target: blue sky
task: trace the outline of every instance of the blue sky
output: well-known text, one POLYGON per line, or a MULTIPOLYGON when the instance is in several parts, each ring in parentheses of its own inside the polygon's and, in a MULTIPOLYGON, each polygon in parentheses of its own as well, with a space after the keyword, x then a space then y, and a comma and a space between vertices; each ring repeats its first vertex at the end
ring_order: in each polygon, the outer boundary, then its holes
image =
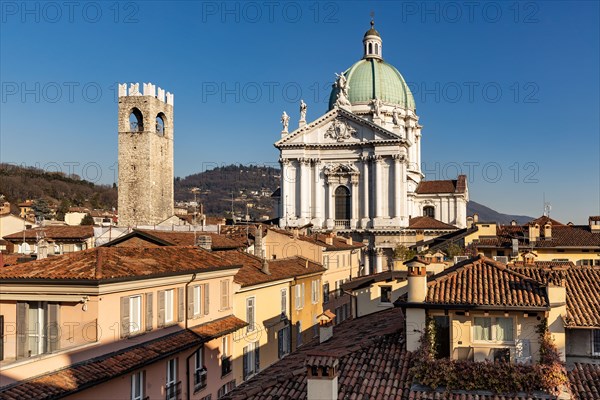
POLYGON ((374 10, 376 26, 383 38, 383 59, 397 67, 412 88, 423 129, 422 156, 428 179, 454 179, 458 171, 469 174, 471 199, 503 212, 536 216, 542 213, 544 196, 552 205, 551 216, 564 222, 586 223, 588 215, 600 215, 600 60, 599 3, 594 1, 570 2, 435 2, 410 1, 400 2, 223 2, 161 1, 119 2, 0 2, 1 161, 75 172, 88 180, 113 183, 117 156, 116 82, 152 82, 175 94, 175 174, 182 177, 218 165, 233 163, 277 164, 278 154, 273 145, 281 129, 279 118, 284 109, 291 115, 291 127, 296 127, 300 97, 308 104, 308 121, 324 114, 334 73, 345 70, 362 56, 361 39, 369 26, 370 12, 374 10))

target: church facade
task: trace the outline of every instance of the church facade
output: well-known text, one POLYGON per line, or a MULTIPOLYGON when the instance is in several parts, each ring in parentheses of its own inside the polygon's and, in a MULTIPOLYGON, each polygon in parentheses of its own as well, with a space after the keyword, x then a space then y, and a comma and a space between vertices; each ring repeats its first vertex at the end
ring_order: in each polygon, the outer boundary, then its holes
POLYGON ((466 227, 466 207, 468 196, 466 176, 459 176, 456 180, 436 181, 425 181, 421 168, 421 129, 412 93, 398 70, 382 59, 382 39, 371 23, 371 28, 365 34, 363 40, 363 58, 337 77, 330 96, 329 111, 310 123, 306 123, 306 105, 301 101, 299 128, 289 133, 289 117, 285 112, 282 117, 283 129, 275 147, 279 149, 282 172, 280 196, 280 226, 284 228, 305 226, 311 223, 314 230, 347 232, 367 244, 369 249, 364 260, 366 273, 384 271, 397 244, 407 242, 405 236, 418 234, 410 226, 411 218, 427 216, 459 228, 466 227))

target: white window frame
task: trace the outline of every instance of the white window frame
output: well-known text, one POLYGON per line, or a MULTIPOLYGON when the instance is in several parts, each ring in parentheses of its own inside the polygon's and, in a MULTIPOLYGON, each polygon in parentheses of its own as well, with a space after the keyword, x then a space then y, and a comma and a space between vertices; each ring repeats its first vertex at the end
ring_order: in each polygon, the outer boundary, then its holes
POLYGON ((256 355, 255 350, 258 346, 258 342, 250 342, 246 347, 246 356, 244 361, 247 365, 245 366, 247 374, 245 378, 249 378, 256 374, 256 355))
POLYGON ((303 309, 304 303, 304 283, 297 283, 295 287, 295 310, 299 310, 303 309))
POLYGON ((230 308, 229 289, 229 280, 221 280, 220 283, 220 304, 221 310, 225 310, 230 308))
POLYGON ((251 332, 255 330, 256 316, 256 301, 255 297, 249 297, 247 298, 246 299, 246 316, 248 325, 247 328, 247 332, 251 332))
POLYGON ((281 312, 283 315, 287 315, 287 288, 283 288, 282 290, 281 288, 281 312))
MULTIPOLYGON (((167 391, 167 388, 173 385, 176 385, 177 381, 177 358, 167 360, 167 370, 165 387, 165 391, 167 391), (173 371, 173 375, 171 375, 171 371, 173 371)), ((176 387, 175 387, 172 392, 175 396, 171 397, 167 397, 167 400, 174 399, 176 398, 176 387)))
POLYGON ((170 290, 165 290, 164 295, 164 309, 165 315, 164 319, 166 325, 167 324, 174 322, 174 289, 168 289, 170 290))
POLYGON ((27 332, 27 349, 31 352, 31 356, 35 356, 43 354, 47 352, 46 345, 46 338, 45 329, 47 322, 47 316, 45 311, 44 302, 38 302, 29 302, 29 308, 26 316, 28 325, 27 332), (33 307, 34 303, 36 307, 33 307))
POLYGON ((507 317, 499 316, 474 316, 471 322, 472 326, 472 331, 471 331, 473 343, 482 343, 505 344, 515 344, 515 335, 516 331, 515 326, 515 318, 512 316, 507 317), (506 318, 512 320, 512 340, 497 340, 498 332, 498 318, 506 318), (475 336, 476 328, 475 319, 478 318, 486 318, 490 320, 490 339, 477 339, 475 336))
POLYGON ((139 371, 131 375, 131 400, 142 400, 144 397, 144 382, 143 371, 139 371), (136 389, 138 390, 138 394, 136 396, 136 389))
POLYGON ((319 283, 321 282, 318 279, 316 280, 311 281, 311 299, 313 304, 317 304, 319 301, 319 297, 320 287, 319 283))
POLYGON ((203 387, 196 382, 195 378, 200 372, 200 375, 206 375, 207 373, 206 369, 204 366, 204 362, 203 347, 201 347, 195 352, 194 363, 194 386, 195 390, 197 390, 203 387))
POLYGON ((297 330, 296 334, 297 338, 297 343, 296 341, 297 348, 301 346, 302 346, 303 342, 302 333, 302 325, 301 321, 298 321, 297 326, 297 330))
POLYGON ((229 356, 229 345, 228 336, 223 336, 221 346, 221 352, 223 357, 225 357, 229 356))
POLYGON ((202 290, 200 285, 195 285, 192 290, 193 300, 193 316, 196 317, 201 315, 202 311, 201 303, 202 301, 202 290))
POLYGON ((129 296, 129 319, 130 317, 129 330, 130 334, 134 334, 142 331, 142 295, 129 296))
POLYGON ((392 286, 388 285, 383 285, 379 287, 380 289, 380 303, 386 305, 392 304, 392 303, 391 299, 393 290, 392 286), (388 288, 390 291, 390 301, 384 301, 383 298, 383 290, 384 288, 388 288))

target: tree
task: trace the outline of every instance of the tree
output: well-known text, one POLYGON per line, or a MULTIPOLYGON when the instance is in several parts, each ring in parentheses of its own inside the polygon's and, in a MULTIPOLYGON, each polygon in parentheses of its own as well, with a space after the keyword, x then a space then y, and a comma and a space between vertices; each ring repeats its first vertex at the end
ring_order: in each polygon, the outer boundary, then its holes
POLYGON ((49 220, 52 216, 52 212, 46 200, 41 198, 34 201, 32 205, 32 209, 34 213, 36 220, 49 220))
POLYGON ((90 216, 92 215, 86 214, 81 221, 80 225, 94 225, 94 221, 93 217, 90 216))
POLYGON ((464 255, 464 249, 457 244, 455 243, 451 243, 445 250, 446 255, 447 253, 448 258, 453 259, 455 256, 459 256, 464 255))
POLYGON ((57 210, 56 219, 60 221, 64 221, 65 217, 65 214, 69 211, 70 205, 70 201, 67 199, 62 199, 60 202, 57 210))
POLYGON ((395 248, 394 253, 394 258, 404 261, 408 260, 412 258, 416 255, 416 251, 408 249, 405 245, 399 245, 395 248))

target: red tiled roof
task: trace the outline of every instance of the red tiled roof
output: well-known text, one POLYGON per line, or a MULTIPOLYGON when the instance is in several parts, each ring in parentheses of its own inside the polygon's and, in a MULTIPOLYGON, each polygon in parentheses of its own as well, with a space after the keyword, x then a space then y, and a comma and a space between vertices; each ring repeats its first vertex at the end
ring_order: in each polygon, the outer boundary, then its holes
MULTIPOLYGON (((573 247, 600 247, 600 232, 591 232, 589 225, 563 225, 558 222, 552 223, 551 234, 551 238, 546 238, 542 224, 540 227, 540 238, 534 243, 534 248, 573 247)), ((497 226, 496 238, 483 238, 479 240, 478 246, 485 247, 511 247, 513 238, 518 240, 520 246, 529 246, 528 225, 523 226, 501 225, 497 226)))
POLYGON ((11 241, 18 240, 23 240, 24 235, 26 239, 36 239, 40 234, 44 234, 46 239, 52 239, 56 240, 61 239, 79 239, 83 240, 94 236, 93 226, 47 226, 45 227, 41 227, 29 229, 5 236, 4 239, 11 241))
POLYGON ((0 282, 9 280, 28 279, 107 281, 129 278, 139 278, 182 273, 203 270, 226 269, 235 267, 231 261, 220 257, 213 253, 194 247, 174 247, 135 248, 123 247, 101 247, 6 267, 0 269, 0 282))
POLYGON ((524 275, 518 273, 497 262, 485 257, 479 257, 461 262, 430 278, 428 282, 427 304, 479 306, 532 307, 549 307, 546 291, 542 284, 524 275))
POLYGON ((142 233, 159 239, 172 245, 181 246, 195 246, 195 238, 202 236, 210 236, 212 240, 211 249, 215 250, 236 249, 243 247, 247 247, 245 243, 238 240, 234 240, 224 235, 211 232, 196 232, 195 236, 193 232, 163 231, 161 230, 135 230, 142 233))
POLYGON ((331 339, 321 344, 316 340, 306 344, 299 349, 263 371, 252 379, 242 384, 224 398, 229 399, 277 400, 282 399, 306 399, 306 361, 310 354, 335 354, 339 359, 339 399, 379 398, 384 399, 403 398, 403 393, 408 394, 412 380, 407 376, 410 365, 410 354, 403 350, 404 342, 402 331, 404 322, 401 310, 395 308, 368 315, 364 317, 348 321, 334 327, 334 333, 331 339))
POLYGON ((466 175, 459 175, 458 180, 443 180, 421 181, 416 189, 416 193, 421 194, 455 193, 466 193, 466 175))
POLYGON ((541 217, 534 219, 527 224, 536 224, 536 223, 541 227, 543 227, 546 223, 550 223, 553 227, 556 226, 563 226, 564 224, 545 215, 542 215, 541 217))
POLYGON ((6 387, 0 390, 0 398, 8 400, 35 399, 56 399, 77 393, 92 386, 105 382, 182 351, 191 347, 239 329, 247 324, 233 316, 229 316, 202 325, 189 330, 181 331, 111 353, 24 381, 6 387), (211 335, 196 335, 193 330, 209 331, 211 335))
POLYGON ((459 230, 456 226, 451 225, 430 217, 428 216, 421 216, 415 217, 410 219, 408 228, 411 229, 446 229, 446 230, 450 229, 459 230))
POLYGON ((534 266, 524 266, 523 263, 516 263, 509 267, 517 272, 530 277, 545 285, 549 280, 558 281, 565 279, 566 283, 567 301, 567 315, 565 319, 565 326, 574 328, 579 327, 589 327, 600 328, 600 267, 580 266, 576 266, 571 263, 554 264, 536 262, 534 266))
POLYGON ((290 278, 317 273, 322 273, 327 270, 319 264, 299 256, 273 260, 268 260, 268 266, 270 274, 265 274, 262 270, 262 259, 241 251, 227 251, 220 253, 223 257, 234 264, 242 266, 235 276, 234 281, 244 287, 277 280, 290 278))
MULTIPOLYGON (((356 242, 352 241, 352 244, 348 244, 346 237, 334 236, 332 239, 332 244, 328 244, 326 241, 329 235, 325 234, 316 233, 311 235, 298 235, 297 239, 306 242, 312 243, 319 246, 324 247, 326 251, 330 251, 354 249, 363 247, 365 245, 360 242, 356 242)), ((294 237, 294 233, 292 231, 273 228, 268 229, 270 230, 289 237, 294 237)))
POLYGON ((574 398, 578 400, 596 400, 600 399, 600 364, 592 364, 576 363, 573 369, 568 373, 572 391, 575 396, 574 398))
POLYGON ((600 221, 600 216, 591 216, 587 219, 590 221, 600 221))

